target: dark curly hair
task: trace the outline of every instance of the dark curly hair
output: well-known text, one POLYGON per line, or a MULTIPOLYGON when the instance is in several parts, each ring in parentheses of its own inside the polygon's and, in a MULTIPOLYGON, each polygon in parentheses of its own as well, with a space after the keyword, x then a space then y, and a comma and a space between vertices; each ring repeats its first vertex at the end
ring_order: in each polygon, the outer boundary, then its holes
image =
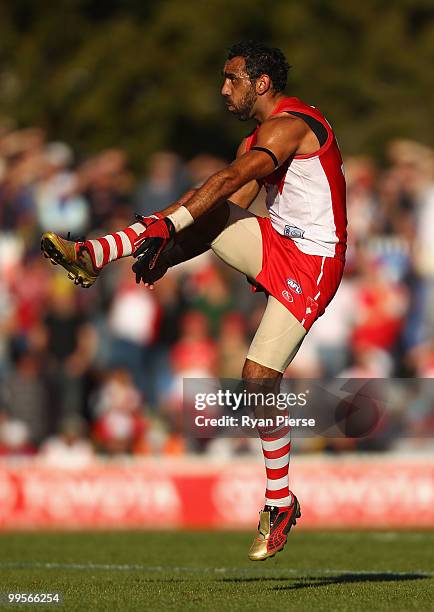
POLYGON ((253 83, 261 74, 267 74, 271 78, 273 91, 277 93, 282 91, 286 88, 288 70, 292 67, 288 63, 285 56, 281 50, 277 48, 270 47, 260 42, 252 40, 238 42, 230 47, 227 58, 229 60, 235 57, 243 57, 245 60, 247 74, 253 83))

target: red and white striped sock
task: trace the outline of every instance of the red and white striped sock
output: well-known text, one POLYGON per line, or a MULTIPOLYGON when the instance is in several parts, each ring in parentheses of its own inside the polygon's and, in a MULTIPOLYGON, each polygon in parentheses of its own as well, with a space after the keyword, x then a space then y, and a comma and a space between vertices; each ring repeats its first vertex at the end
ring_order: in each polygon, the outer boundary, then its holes
POLYGON ((137 222, 117 232, 95 239, 87 240, 80 244, 89 250, 95 268, 100 269, 109 263, 123 257, 130 256, 136 250, 139 239, 147 227, 145 223, 137 222))
POLYGON ((289 488, 289 470, 290 448, 290 428, 285 426, 270 430, 259 430, 265 462, 267 482, 265 497, 265 504, 270 506, 285 507, 291 506, 293 502, 293 496, 289 488))

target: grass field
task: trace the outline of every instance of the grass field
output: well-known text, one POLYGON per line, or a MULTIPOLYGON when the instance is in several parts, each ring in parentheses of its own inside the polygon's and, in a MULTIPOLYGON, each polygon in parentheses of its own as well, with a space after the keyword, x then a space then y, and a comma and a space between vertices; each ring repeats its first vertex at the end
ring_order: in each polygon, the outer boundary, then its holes
MULTIPOLYGON (((167 532, 53 533, 5 534, 0 536, 0 592, 60 592, 63 596, 62 610, 111 610, 116 611, 143 610, 261 610, 265 612, 291 610, 378 611, 434 610, 434 532, 292 532, 290 536, 285 551, 266 562, 252 563, 245 558, 252 534, 223 532, 167 532)), ((53 609, 53 606, 28 606, 24 609, 53 609)))

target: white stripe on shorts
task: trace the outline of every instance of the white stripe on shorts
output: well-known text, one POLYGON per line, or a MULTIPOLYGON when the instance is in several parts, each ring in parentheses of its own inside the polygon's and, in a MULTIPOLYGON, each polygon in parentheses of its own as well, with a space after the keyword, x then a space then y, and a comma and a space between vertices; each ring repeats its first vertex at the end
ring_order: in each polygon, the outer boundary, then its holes
POLYGON ((323 270, 326 257, 324 255, 322 258, 321 270, 316 283, 317 285, 318 286, 323 275, 323 270))

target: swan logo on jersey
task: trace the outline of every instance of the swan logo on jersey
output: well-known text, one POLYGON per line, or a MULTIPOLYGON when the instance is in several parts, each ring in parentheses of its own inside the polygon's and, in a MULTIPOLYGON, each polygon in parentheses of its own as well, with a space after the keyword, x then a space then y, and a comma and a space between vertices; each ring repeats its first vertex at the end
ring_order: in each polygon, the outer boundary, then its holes
POLYGON ((286 281, 287 284, 290 289, 294 291, 298 294, 300 294, 302 293, 302 289, 299 283, 293 279, 289 278, 287 278, 286 281))
POLYGON ((291 238, 303 238, 304 236, 305 230, 303 230, 295 226, 289 225, 285 225, 284 231, 284 235, 291 238))
POLYGON ((294 300, 293 296, 286 290, 282 291, 282 296, 289 302, 293 302, 294 300))

